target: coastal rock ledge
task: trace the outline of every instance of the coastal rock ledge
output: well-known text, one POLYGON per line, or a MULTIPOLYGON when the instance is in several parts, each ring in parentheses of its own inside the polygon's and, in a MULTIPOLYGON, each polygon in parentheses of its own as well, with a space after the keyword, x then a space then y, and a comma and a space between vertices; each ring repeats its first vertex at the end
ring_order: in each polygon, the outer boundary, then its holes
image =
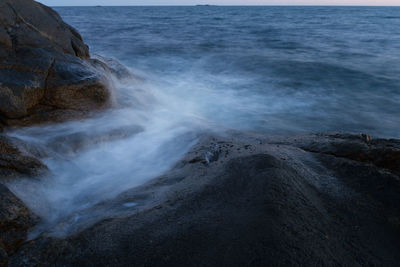
POLYGON ((51 121, 61 121, 84 114, 91 110, 100 109, 108 106, 110 101, 109 81, 105 72, 108 66, 97 59, 91 59, 88 46, 84 43, 79 33, 71 26, 63 22, 60 16, 55 11, 48 7, 31 0, 0 0, 0 120, 3 125, 29 125, 51 121))

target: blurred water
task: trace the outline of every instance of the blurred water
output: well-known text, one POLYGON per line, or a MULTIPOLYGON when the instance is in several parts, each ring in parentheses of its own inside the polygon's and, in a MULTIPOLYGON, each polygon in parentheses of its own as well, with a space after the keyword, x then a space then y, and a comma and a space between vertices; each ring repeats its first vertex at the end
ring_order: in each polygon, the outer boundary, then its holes
POLYGON ((396 7, 97 7, 87 8, 56 8, 65 20, 77 28, 95 53, 113 57, 159 84, 169 94, 196 102, 205 118, 228 127, 262 131, 268 133, 331 131, 367 132, 372 135, 384 137, 400 137, 400 8, 396 7))
MULTIPOLYGON (((44 150, 45 155, 43 161, 49 166, 50 174, 39 181, 30 179, 9 184, 10 189, 20 197, 32 210, 44 219, 40 229, 66 232, 65 226, 90 217, 90 208, 104 200, 110 199, 167 171, 195 144, 199 132, 232 129, 257 131, 269 134, 285 134, 307 132, 338 131, 362 132, 381 137, 400 137, 400 8, 317 7, 70 7, 57 9, 64 19, 79 30, 93 53, 115 58, 130 68, 137 77, 120 81, 114 77, 117 101, 115 108, 88 120, 18 130, 8 133, 44 150)), ((123 208, 136 208, 135 202, 123 208)))

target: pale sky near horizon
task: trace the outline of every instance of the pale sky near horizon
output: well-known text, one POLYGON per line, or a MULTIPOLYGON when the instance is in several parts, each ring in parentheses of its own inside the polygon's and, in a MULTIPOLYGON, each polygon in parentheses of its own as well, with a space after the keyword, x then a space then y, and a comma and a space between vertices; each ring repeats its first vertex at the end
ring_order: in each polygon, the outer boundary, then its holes
POLYGON ((143 5, 189 5, 202 4, 225 5, 341 5, 382 6, 400 6, 400 0, 37 0, 37 1, 50 6, 86 6, 101 5, 108 6, 143 5))

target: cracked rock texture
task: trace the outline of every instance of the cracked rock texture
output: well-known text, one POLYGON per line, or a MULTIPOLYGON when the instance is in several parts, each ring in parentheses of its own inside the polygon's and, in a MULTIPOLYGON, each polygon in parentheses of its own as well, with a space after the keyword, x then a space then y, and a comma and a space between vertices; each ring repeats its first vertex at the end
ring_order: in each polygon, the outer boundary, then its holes
POLYGON ((55 11, 48 7, 31 0, 0 0, 0 119, 4 125, 28 125, 49 121, 59 121, 82 114, 90 110, 106 107, 109 103, 110 93, 108 89, 109 82, 103 69, 99 69, 96 59, 90 59, 89 49, 75 29, 63 22, 61 18, 55 11))

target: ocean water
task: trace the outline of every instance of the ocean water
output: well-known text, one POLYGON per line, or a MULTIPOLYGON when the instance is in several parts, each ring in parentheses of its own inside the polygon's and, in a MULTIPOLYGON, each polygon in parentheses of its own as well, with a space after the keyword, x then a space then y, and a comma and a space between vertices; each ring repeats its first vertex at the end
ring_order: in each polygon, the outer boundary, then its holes
MULTIPOLYGON (((45 151, 44 162, 49 166, 50 174, 40 180, 28 179, 8 184, 9 188, 42 218, 42 222, 32 234, 32 238, 43 232, 58 236, 68 234, 75 225, 102 219, 101 215, 92 213, 93 207, 124 192, 164 173, 189 151, 203 132, 223 133, 229 129, 259 132, 272 135, 338 131, 365 133, 377 137, 400 138, 400 8, 360 7, 58 7, 58 11, 66 22, 77 28, 91 48, 92 53, 116 59, 132 70, 135 78, 120 80, 113 76, 115 103, 114 108, 87 120, 15 130, 8 133, 45 151)), ((123 203, 120 208, 134 211, 141 206, 136 203, 123 203)))
POLYGON ((138 72, 172 88, 171 94, 181 95, 189 93, 203 110, 202 116, 228 127, 279 133, 294 132, 341 131, 362 132, 381 137, 400 137, 400 8, 392 7, 97 7, 87 8, 56 8, 64 19, 80 31, 91 48, 92 52, 115 58, 138 72))

